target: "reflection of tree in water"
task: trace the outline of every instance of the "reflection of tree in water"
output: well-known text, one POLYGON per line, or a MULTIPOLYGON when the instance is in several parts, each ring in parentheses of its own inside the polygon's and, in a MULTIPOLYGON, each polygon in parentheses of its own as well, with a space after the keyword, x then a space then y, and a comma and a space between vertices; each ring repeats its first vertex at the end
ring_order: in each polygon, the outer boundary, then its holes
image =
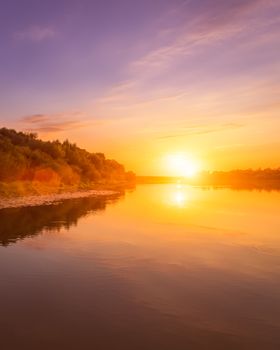
POLYGON ((44 229, 51 231, 58 231, 63 228, 68 229, 72 226, 77 224, 78 220, 82 217, 93 212, 105 210, 107 204, 116 202, 120 198, 119 194, 118 196, 102 197, 92 197, 67 200, 55 205, 54 205, 8 209, 0 210, 0 245, 6 246, 26 237, 38 234, 44 229))

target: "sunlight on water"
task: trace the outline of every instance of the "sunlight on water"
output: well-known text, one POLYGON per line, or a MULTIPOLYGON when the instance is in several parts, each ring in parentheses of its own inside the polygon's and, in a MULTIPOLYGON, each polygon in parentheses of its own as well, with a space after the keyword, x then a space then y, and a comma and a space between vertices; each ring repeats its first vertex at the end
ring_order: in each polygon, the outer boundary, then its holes
POLYGON ((184 207, 186 203, 186 197, 185 193, 179 190, 177 190, 174 194, 174 204, 178 206, 179 207, 184 207))
POLYGON ((186 188, 179 184, 175 185, 174 184, 174 188, 171 188, 169 202, 170 204, 179 208, 183 208, 186 207, 188 200, 189 200, 187 188, 186 188))
POLYGON ((190 343, 192 349, 215 349, 236 349, 273 350, 279 348, 280 278, 280 224, 279 220, 280 192, 234 191, 227 189, 205 189, 190 187, 179 183, 168 185, 143 185, 123 197, 106 199, 86 198, 50 206, 0 211, 0 273, 1 277, 0 302, 1 317, 0 321, 1 339, 4 349, 46 349, 57 347, 71 349, 96 347, 100 349, 143 349, 143 344, 151 344, 146 349, 185 350, 190 343))

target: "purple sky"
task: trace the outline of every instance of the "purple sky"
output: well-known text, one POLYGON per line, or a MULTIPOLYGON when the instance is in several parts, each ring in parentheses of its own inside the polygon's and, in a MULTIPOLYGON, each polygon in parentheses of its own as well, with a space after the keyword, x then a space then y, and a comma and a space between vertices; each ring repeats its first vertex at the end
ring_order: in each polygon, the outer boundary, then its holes
POLYGON ((145 167, 145 172, 156 172, 155 159, 168 152, 188 152, 203 160, 205 167, 213 168, 217 167, 256 166, 278 165, 280 121, 279 110, 280 75, 280 0, 141 0, 99 0, 0 0, 0 121, 2 125, 19 129, 38 131, 41 137, 63 139, 67 137, 92 150, 103 151, 137 169, 145 167), (143 142, 146 146, 141 164, 133 160, 143 142), (234 157, 234 161, 228 162, 227 157, 234 157))

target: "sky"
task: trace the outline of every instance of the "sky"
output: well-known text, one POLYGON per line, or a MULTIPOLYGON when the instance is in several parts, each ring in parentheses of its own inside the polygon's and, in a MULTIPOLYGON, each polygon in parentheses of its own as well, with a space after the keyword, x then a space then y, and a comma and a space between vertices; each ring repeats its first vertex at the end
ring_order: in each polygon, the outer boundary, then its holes
POLYGON ((140 175, 169 175, 173 172, 163 160, 171 154, 185 154, 199 164, 202 169, 214 170, 220 169, 280 167, 280 141, 280 0, 48 0, 0 0, 0 126, 35 132, 44 140, 67 139, 92 152, 104 152, 107 157, 116 159, 140 175))

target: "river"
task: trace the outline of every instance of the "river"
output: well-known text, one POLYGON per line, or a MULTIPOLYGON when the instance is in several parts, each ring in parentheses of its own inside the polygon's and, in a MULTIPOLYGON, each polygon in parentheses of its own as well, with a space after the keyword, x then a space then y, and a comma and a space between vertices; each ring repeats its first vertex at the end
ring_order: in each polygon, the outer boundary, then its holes
POLYGON ((127 350, 232 350, 275 350, 280 348, 280 192, 236 191, 229 189, 212 189, 191 187, 178 184, 162 185, 141 185, 123 195, 100 198, 86 198, 67 200, 58 204, 26 208, 0 209, 0 329, 1 349, 6 350, 85 350, 89 349, 106 350, 114 349, 127 350))

